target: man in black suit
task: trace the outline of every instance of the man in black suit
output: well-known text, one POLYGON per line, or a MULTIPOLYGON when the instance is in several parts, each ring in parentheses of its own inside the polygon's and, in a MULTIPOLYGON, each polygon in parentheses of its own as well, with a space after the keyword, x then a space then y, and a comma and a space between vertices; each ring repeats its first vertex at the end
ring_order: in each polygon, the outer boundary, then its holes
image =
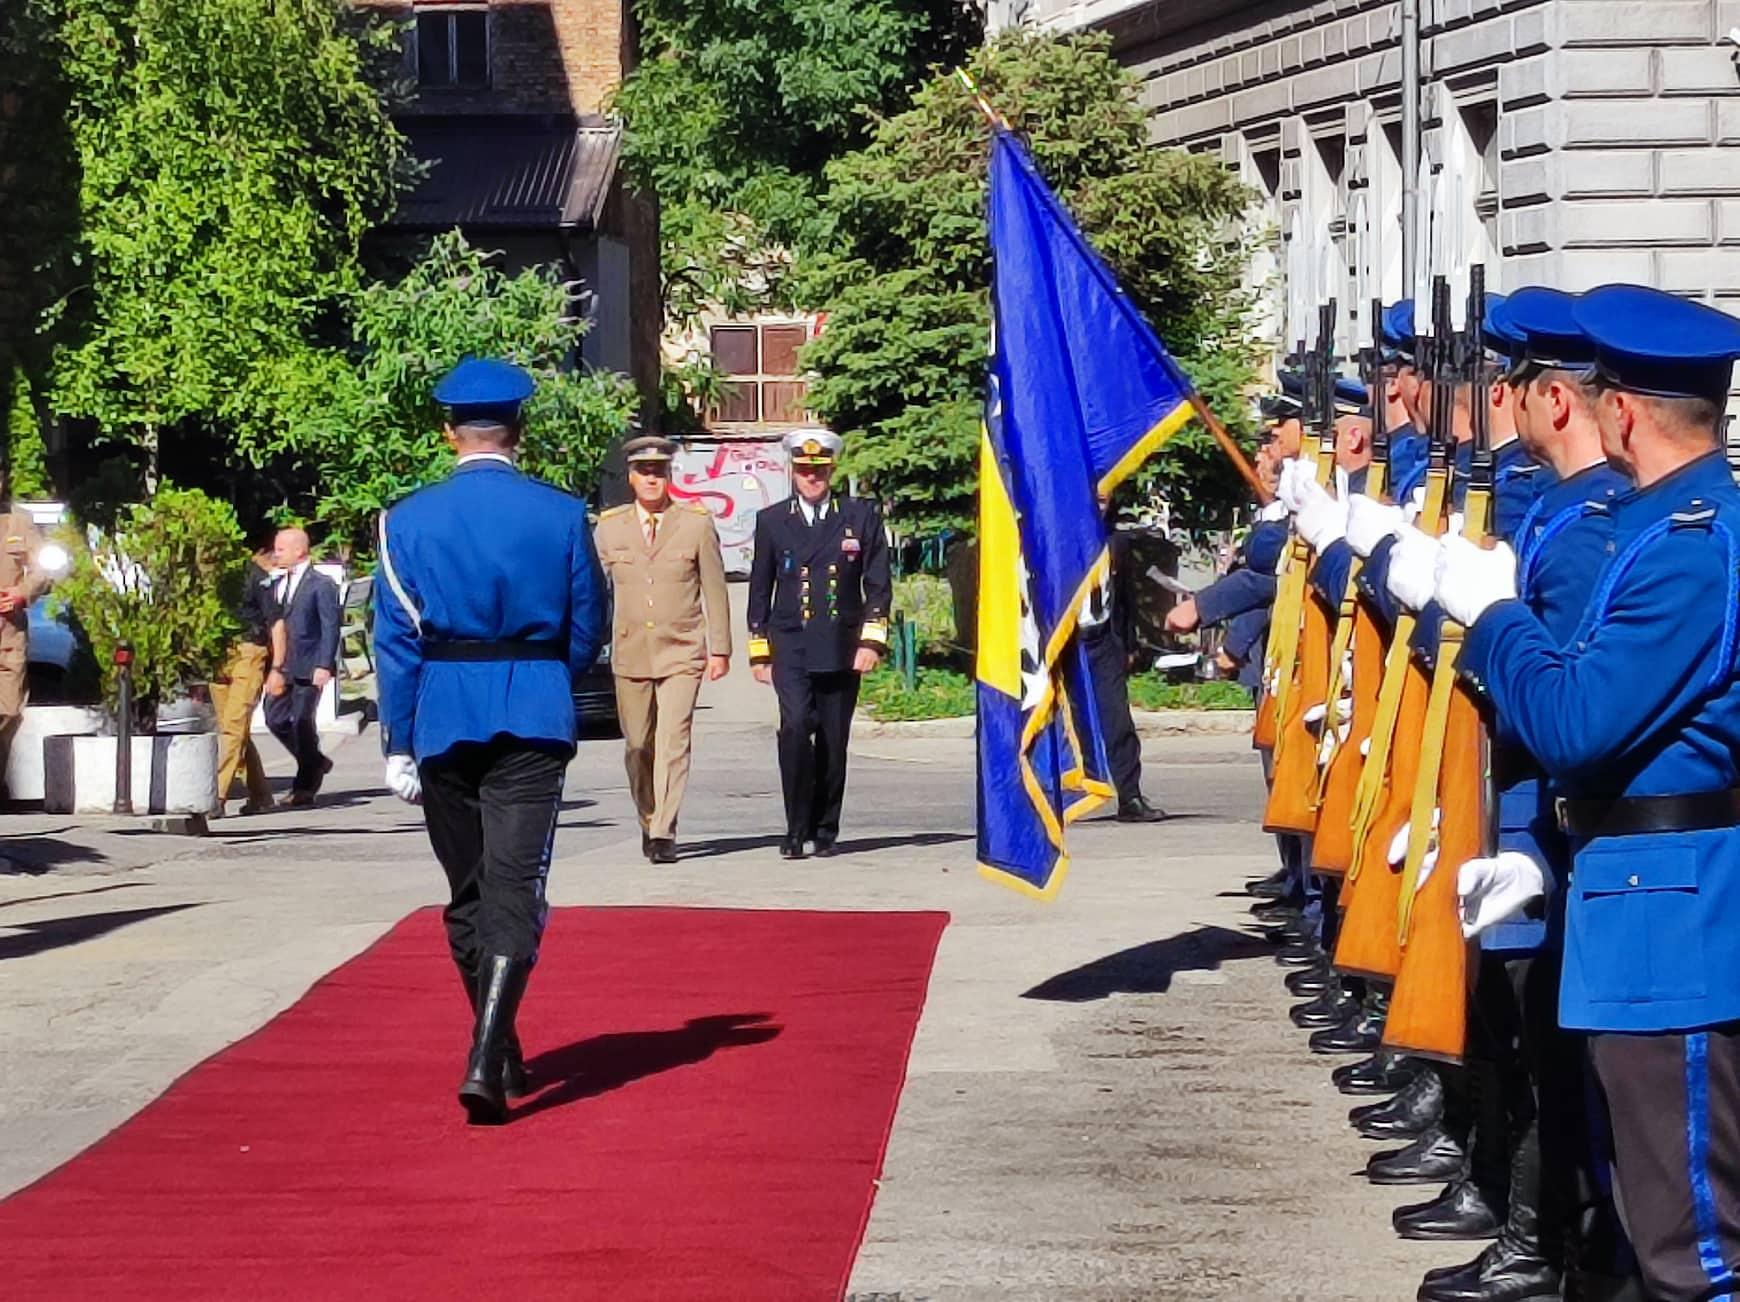
POLYGON ((284 661, 274 666, 267 680, 266 725, 298 762, 291 792, 282 803, 291 807, 309 807, 332 763, 320 751, 316 717, 321 694, 334 676, 340 640, 340 605, 337 584, 312 568, 308 536, 302 529, 290 528, 277 533, 273 553, 280 574, 273 590, 283 634, 284 661))
POLYGON ((774 686, 779 708, 778 753, 787 819, 780 853, 787 859, 803 858, 807 840, 823 858, 835 853, 845 784, 848 741, 861 675, 875 669, 886 649, 892 592, 889 560, 879 513, 872 502, 832 492, 830 486, 842 440, 826 430, 799 430, 784 439, 792 462, 794 494, 788 502, 769 506, 757 516, 748 601, 749 655, 755 681, 774 686))

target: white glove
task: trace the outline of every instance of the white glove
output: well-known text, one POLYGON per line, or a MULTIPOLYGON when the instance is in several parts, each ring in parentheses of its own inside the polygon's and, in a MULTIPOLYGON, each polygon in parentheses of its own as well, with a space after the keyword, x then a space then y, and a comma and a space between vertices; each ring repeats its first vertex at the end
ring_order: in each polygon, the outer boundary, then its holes
POLYGON ((422 804, 422 785, 416 764, 412 756, 401 754, 388 755, 386 762, 385 782, 388 789, 401 800, 413 805, 422 804))
POLYGON ((1515 553, 1503 542, 1488 550, 1458 536, 1444 539, 1440 547, 1434 595, 1449 617, 1465 627, 1471 627, 1488 608, 1497 603, 1517 597, 1515 553))
POLYGON ((1415 527, 1405 527, 1399 532, 1397 541, 1390 553, 1386 583, 1391 594, 1407 608, 1417 612, 1430 602, 1435 592, 1440 548, 1439 539, 1428 536, 1415 527))
POLYGON ((1512 916, 1532 900, 1545 894, 1545 880, 1541 869, 1529 856, 1515 851, 1502 851, 1494 858, 1478 858, 1465 862, 1458 871, 1457 886, 1461 906, 1462 928, 1465 938, 1472 939, 1491 926, 1512 916))
MULTIPOLYGON (((1415 885, 1416 892, 1423 888, 1437 866, 1439 852, 1437 834, 1441 819, 1441 809, 1434 808, 1431 825, 1432 831, 1415 885)), ((1388 862, 1399 870, 1404 867, 1411 831, 1411 822, 1404 823, 1390 844, 1388 855, 1388 862)))
POLYGON ((1404 524, 1403 512, 1399 507, 1391 506, 1364 495, 1355 495, 1350 499, 1346 527, 1346 537, 1351 549, 1362 558, 1368 558, 1383 540, 1395 534, 1404 524))
POLYGON ((1297 493, 1301 484, 1305 482, 1314 482, 1314 469, 1299 457, 1284 459, 1279 468, 1276 493, 1278 498, 1286 507, 1289 512, 1297 512, 1299 505, 1297 493))
POLYGON ((1423 484, 1416 487, 1410 494, 1406 502, 1402 504, 1403 513, 1408 523, 1412 523, 1420 514, 1423 510, 1426 498, 1426 488, 1423 484))
POLYGON ((1334 542, 1345 536, 1348 511, 1347 503, 1334 497, 1313 479, 1306 479, 1301 483, 1296 483, 1294 489, 1298 504, 1295 517, 1295 526, 1300 536, 1320 554, 1334 542))
POLYGON ((1257 517, 1258 521, 1271 522, 1285 520, 1289 513, 1285 503, 1276 497, 1258 510, 1257 517))

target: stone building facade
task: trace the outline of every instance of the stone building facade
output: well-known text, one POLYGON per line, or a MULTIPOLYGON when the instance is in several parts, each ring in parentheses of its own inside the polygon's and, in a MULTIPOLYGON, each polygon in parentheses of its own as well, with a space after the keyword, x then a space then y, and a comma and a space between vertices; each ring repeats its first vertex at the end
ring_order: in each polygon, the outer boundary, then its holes
MULTIPOLYGON (((1578 290, 1616 279, 1651 284, 1740 313, 1740 72, 1730 31, 1740 26, 1740 0, 1422 0, 1423 213, 1431 212, 1430 244, 1439 265, 1484 261, 1494 289, 1537 283, 1578 290)), ((1274 235, 1267 264, 1253 270, 1273 287, 1275 341, 1291 343, 1311 302, 1332 293, 1349 306, 1346 343, 1367 333, 1362 305, 1375 295, 1392 299, 1404 293, 1401 259, 1400 5, 1391 0, 995 0, 992 25, 1018 22, 1059 31, 1101 30, 1111 34, 1118 59, 1142 77, 1156 142, 1219 155, 1258 191, 1274 235)))

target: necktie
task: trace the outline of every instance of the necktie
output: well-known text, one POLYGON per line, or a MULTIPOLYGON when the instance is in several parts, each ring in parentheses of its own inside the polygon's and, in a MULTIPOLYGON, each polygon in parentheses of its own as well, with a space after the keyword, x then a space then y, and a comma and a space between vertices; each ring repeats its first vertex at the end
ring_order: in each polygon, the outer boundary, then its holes
POLYGON ((659 516, 655 514, 648 514, 646 521, 645 533, 647 545, 649 549, 654 546, 659 520, 659 516))

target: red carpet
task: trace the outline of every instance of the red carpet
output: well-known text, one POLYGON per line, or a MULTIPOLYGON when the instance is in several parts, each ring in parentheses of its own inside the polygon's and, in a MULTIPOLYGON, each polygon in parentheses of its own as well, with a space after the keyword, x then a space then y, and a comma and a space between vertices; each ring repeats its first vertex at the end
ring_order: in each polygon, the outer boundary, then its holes
POLYGON ((0 1297, 24 1299, 222 1299, 226 1302, 422 1299, 821 1299, 841 1296, 864 1228, 945 915, 602 908, 557 910, 519 1022, 538 1091, 503 1129, 468 1129, 454 1097, 470 1026, 434 910, 416 913, 257 1033, 197 1067, 152 1105, 82 1155, 0 1205, 0 1297))

